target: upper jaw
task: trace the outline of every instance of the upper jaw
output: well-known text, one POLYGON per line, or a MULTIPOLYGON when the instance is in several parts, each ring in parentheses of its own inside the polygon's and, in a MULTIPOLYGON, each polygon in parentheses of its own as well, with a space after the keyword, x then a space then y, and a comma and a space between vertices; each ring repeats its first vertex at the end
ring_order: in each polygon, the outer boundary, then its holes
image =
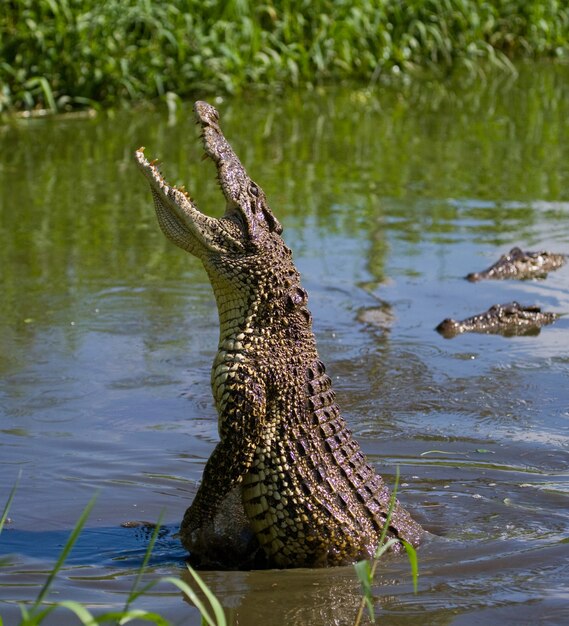
POLYGON ((250 178, 238 157, 225 137, 219 125, 219 112, 211 105, 202 101, 197 101, 194 105, 194 112, 197 123, 201 125, 203 142, 206 155, 212 159, 217 167, 219 183, 227 202, 227 207, 225 215, 228 219, 238 219, 239 223, 244 227, 246 239, 253 244, 267 232, 282 233, 282 227, 269 208, 262 190, 250 178))
POLYGON ((226 199, 227 204, 226 215, 230 215, 240 211, 243 215, 244 208, 242 205, 246 198, 246 191, 251 181, 245 169, 231 146, 225 137, 219 125, 219 113, 213 106, 206 102, 198 101, 194 105, 194 112, 197 123, 201 125, 203 145, 206 155, 213 160, 217 168, 220 187, 226 199))

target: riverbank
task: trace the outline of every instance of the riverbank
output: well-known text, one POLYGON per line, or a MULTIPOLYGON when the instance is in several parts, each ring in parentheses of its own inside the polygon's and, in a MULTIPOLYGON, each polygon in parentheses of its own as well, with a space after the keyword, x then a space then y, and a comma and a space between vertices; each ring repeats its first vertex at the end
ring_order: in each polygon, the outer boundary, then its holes
POLYGON ((168 103, 197 94, 233 94, 253 90, 279 94, 285 87, 309 86, 350 80, 365 84, 385 83, 419 75, 444 76, 460 73, 474 75, 483 73, 490 66, 515 74, 512 59, 541 58, 569 59, 569 6, 556 0, 444 0, 414 0, 404 4, 387 0, 356 0, 347 4, 328 0, 255 3, 249 0, 235 0, 225 3, 197 0, 173 0, 167 3, 154 3, 143 0, 81 0, 13 0, 4 5, 0 18, 0 113, 40 109, 56 112, 86 108, 105 108, 164 98, 168 103))

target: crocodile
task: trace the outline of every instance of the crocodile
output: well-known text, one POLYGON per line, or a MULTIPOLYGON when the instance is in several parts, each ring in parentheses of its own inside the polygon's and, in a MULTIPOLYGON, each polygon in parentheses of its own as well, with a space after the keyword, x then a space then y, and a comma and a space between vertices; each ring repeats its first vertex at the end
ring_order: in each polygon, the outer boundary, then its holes
POLYGON ((543 312, 539 306, 523 306, 515 301, 510 303, 493 305, 487 311, 459 321, 449 318, 442 321, 435 329, 446 338, 450 338, 465 332, 474 332, 490 334, 501 334, 505 336, 526 335, 535 335, 539 333, 542 326, 553 323, 559 315, 551 312, 543 312))
POLYGON ((219 184, 226 201, 225 213, 219 220, 201 213, 186 191, 169 185, 154 163, 147 160, 143 147, 135 152, 136 162, 150 185, 159 225, 168 239, 202 261, 212 286, 218 310, 220 328, 218 350, 212 366, 211 383, 218 416, 219 441, 204 468, 201 484, 183 519, 180 530, 181 541, 196 563, 236 569, 252 561, 264 567, 313 567, 343 565, 374 555, 387 519, 387 536, 418 546, 425 531, 391 494, 382 477, 371 466, 341 415, 330 378, 318 354, 307 297, 290 251, 281 236, 283 229, 270 208, 262 188, 251 179, 222 132, 218 110, 206 102, 197 101, 193 107, 206 154, 216 165, 219 184), (221 526, 235 523, 236 532, 219 530, 221 526))
POLYGON ((498 261, 485 270, 480 272, 469 273, 465 278, 471 282, 477 282, 484 279, 518 279, 545 278, 548 272, 556 270, 563 266, 566 262, 567 256, 564 254, 554 253, 546 251, 532 252, 528 251, 524 252, 520 247, 513 247, 508 253, 501 255, 498 261))

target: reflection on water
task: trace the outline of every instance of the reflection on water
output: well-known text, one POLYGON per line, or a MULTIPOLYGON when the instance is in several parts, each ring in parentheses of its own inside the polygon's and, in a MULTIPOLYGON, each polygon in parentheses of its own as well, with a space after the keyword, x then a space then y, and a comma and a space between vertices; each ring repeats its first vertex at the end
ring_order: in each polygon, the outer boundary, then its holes
MULTIPOLYGON (((376 586, 378 615, 388 624, 563 623, 568 619, 569 369, 569 317, 562 317, 535 337, 460 336, 448 343, 433 330, 443 317, 463 318, 499 302, 517 301, 569 314, 569 267, 538 281, 469 284, 463 276, 489 264, 513 246, 569 253, 569 68, 528 66, 517 83, 476 85, 458 91, 429 83, 403 93, 343 90, 291 95, 279 102, 224 102, 219 104, 228 136, 254 177, 262 184, 284 228, 310 297, 321 354, 333 378, 345 414, 370 458, 391 483, 398 463, 402 474, 401 498, 433 535, 420 551, 420 589, 414 596, 406 560, 391 557, 381 566, 376 586)), ((186 184, 201 209, 219 216, 223 209, 212 166, 198 161, 201 153, 191 115, 186 110, 176 118, 140 112, 87 121, 49 120, 21 122, 0 129, 0 264, 2 280, 0 351, 0 499, 6 497, 21 468, 22 478, 0 546, 0 580, 0 613, 8 624, 20 614, 12 601, 34 598, 85 504, 98 489, 99 497, 85 533, 56 585, 57 597, 83 601, 93 608, 122 607, 148 542, 141 530, 120 528, 124 521, 166 519, 167 531, 159 542, 147 579, 184 573, 183 555, 174 533, 216 440, 216 420, 209 387, 209 372, 217 340, 217 315, 207 279, 198 262, 167 243, 157 227, 147 189, 133 164, 132 151, 141 144, 163 158, 169 180, 186 184)), ((205 579, 221 597, 234 624, 350 624, 360 595, 351 567, 322 571, 204 572, 205 579)), ((163 612, 171 620, 197 625, 200 619, 173 588, 161 584, 137 606, 163 612)), ((53 624, 74 623, 71 616, 56 614, 53 624)))

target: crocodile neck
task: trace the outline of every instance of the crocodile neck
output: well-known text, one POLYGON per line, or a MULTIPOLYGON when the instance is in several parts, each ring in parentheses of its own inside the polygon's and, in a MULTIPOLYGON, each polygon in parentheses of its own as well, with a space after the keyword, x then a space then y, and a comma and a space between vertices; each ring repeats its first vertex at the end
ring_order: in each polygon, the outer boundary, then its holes
MULTIPOLYGON (((315 337, 312 330, 312 317, 307 307, 308 297, 300 282, 300 277, 292 261, 292 254, 280 238, 274 243, 278 252, 273 262, 255 272, 254 276, 241 277, 237 282, 221 280, 208 269, 218 309, 220 333, 217 352, 212 368, 212 387, 218 413, 222 416, 224 409, 222 399, 227 387, 231 382, 231 375, 223 376, 226 371, 237 363, 243 364, 249 377, 265 387, 271 386, 271 399, 303 394, 307 369, 318 357, 315 337)), ((274 413, 271 418, 278 421, 292 419, 292 411, 290 406, 288 413, 274 413)))

